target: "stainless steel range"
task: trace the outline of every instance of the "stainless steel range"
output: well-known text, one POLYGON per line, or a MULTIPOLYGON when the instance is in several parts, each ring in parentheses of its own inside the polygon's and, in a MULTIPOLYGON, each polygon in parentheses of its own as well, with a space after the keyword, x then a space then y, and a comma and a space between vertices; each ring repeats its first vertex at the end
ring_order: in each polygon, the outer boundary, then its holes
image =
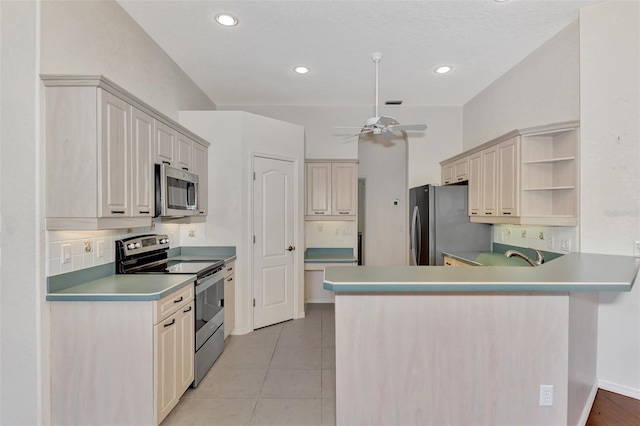
POLYGON ((224 261, 207 262, 173 261, 168 259, 169 239, 166 235, 151 234, 128 238, 116 241, 116 274, 154 273, 159 274, 195 274, 197 278, 195 284, 195 379, 192 386, 196 387, 222 352, 224 348, 224 261))

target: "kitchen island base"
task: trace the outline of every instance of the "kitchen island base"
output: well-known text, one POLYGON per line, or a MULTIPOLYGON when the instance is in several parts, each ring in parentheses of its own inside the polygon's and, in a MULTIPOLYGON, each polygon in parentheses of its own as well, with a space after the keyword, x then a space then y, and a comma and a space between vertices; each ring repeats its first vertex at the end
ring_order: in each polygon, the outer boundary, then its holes
POLYGON ((421 293, 337 293, 335 305, 336 319, 336 417, 338 425, 475 425, 498 424, 521 425, 577 425, 586 422, 596 389, 597 292, 568 293, 421 293), (540 406, 540 385, 553 385, 553 406, 540 406))

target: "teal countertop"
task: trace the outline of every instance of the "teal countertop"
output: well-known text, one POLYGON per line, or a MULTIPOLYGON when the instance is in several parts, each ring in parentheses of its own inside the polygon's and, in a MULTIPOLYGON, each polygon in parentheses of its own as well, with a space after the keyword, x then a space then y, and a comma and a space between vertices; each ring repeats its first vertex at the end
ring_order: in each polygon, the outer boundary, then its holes
MULTIPOLYGON (((141 274, 115 274, 115 263, 111 263, 64 274, 47 277, 47 284, 48 292, 45 300, 52 301, 146 301, 157 300, 195 281, 196 276, 189 274, 165 274, 161 273, 141 274)), ((221 247, 209 246, 188 246, 168 250, 170 260, 195 261, 217 261, 222 260, 228 263, 236 260, 236 247, 225 246, 221 247)))
POLYGON ((158 300, 195 281, 196 275, 178 274, 159 274, 135 274, 113 275, 55 292, 47 294, 47 300, 52 301, 147 301, 158 300))
POLYGON ((630 291, 640 266, 640 259, 635 257, 578 253, 570 253, 537 267, 488 266, 480 268, 433 266, 368 266, 350 267, 334 266, 325 268, 324 289, 340 293, 373 293, 435 292, 551 292, 590 291, 630 291))
POLYGON ((352 248, 306 248, 304 259, 305 263, 352 263, 357 262, 357 258, 354 255, 352 248))
POLYGON ((518 257, 514 257, 508 258, 501 253, 485 252, 443 252, 443 255, 445 255, 469 264, 479 266, 522 266, 531 267, 525 260, 518 257))

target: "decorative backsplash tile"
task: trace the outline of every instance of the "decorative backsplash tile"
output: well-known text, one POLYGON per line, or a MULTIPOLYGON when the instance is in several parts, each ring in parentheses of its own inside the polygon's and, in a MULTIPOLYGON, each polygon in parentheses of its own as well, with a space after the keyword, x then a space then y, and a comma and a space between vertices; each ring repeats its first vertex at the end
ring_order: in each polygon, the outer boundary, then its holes
MULTIPOLYGON (((169 235, 170 241, 170 248, 180 247, 181 235, 188 235, 191 228, 197 229, 196 234, 204 239, 206 232, 206 224, 187 225, 169 224, 158 222, 149 227, 126 229, 95 231, 46 231, 46 237, 47 241, 46 250, 47 268, 46 275, 51 276, 115 262, 115 241, 132 236, 152 233, 169 235), (63 263, 63 246, 68 246, 70 250, 70 260, 63 263)), ((187 245, 199 245, 190 238, 187 245)))
POLYGON ((529 248, 559 253, 578 252, 579 250, 578 232, 576 227, 552 227, 538 226, 508 225, 493 225, 493 242, 497 243, 520 247, 529 248))

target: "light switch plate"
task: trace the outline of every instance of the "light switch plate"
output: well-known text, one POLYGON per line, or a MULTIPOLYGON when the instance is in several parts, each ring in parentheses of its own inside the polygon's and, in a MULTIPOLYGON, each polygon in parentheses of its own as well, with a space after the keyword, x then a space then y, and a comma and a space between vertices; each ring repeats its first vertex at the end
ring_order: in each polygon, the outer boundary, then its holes
POLYGON ((61 260, 61 264, 71 263, 71 244, 62 244, 61 247, 61 257, 60 255, 61 260))

